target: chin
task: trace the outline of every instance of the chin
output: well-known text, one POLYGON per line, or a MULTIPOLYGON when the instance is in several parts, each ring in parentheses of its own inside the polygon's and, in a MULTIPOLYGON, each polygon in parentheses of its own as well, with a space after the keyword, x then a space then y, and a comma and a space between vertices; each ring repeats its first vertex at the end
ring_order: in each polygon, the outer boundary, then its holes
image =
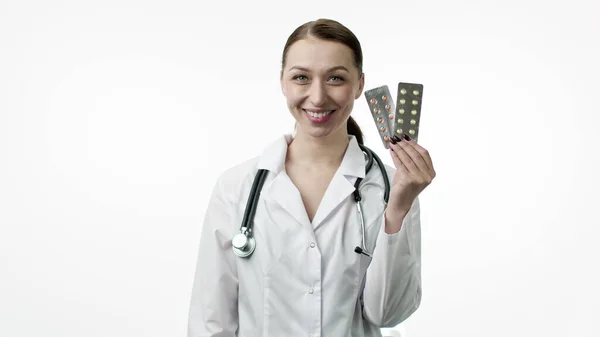
POLYGON ((332 135, 338 133, 342 127, 342 125, 312 125, 309 121, 308 123, 304 122, 305 123, 299 123, 299 126, 297 130, 297 134, 301 133, 305 135, 309 136, 313 138, 327 138, 332 135))

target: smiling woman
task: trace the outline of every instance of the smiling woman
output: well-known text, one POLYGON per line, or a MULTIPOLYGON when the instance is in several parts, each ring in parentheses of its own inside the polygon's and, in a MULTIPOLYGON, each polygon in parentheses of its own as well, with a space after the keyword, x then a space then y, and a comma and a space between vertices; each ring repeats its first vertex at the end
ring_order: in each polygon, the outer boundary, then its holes
POLYGON ((297 120, 296 127, 302 128, 304 124, 294 114, 294 110, 305 95, 310 94, 309 89, 315 90, 309 102, 302 102, 305 106, 300 110, 307 114, 312 124, 323 124, 329 120, 332 113, 340 109, 332 109, 338 106, 327 107, 323 106, 326 91, 318 90, 329 88, 330 96, 333 100, 332 105, 336 103, 342 104, 342 111, 337 118, 338 123, 329 126, 329 130, 337 130, 341 126, 340 121, 346 125, 347 133, 356 137, 359 144, 364 144, 362 131, 350 114, 353 107, 354 100, 360 97, 364 86, 364 76, 362 68, 363 60, 361 45, 356 36, 348 29, 337 21, 321 19, 303 24, 292 33, 284 47, 282 59, 281 84, 283 92, 287 99, 288 107, 297 120), (311 69, 301 62, 314 64, 317 68, 311 69), (325 64, 326 59, 335 63, 325 64), (322 84, 326 88, 320 88, 318 84, 322 84))
POLYGON ((350 116, 356 99, 361 96, 364 86, 361 45, 352 32, 336 21, 322 19, 301 25, 292 33, 284 47, 280 80, 289 111, 296 120, 296 133, 283 135, 267 147, 261 155, 227 170, 218 179, 205 215, 189 314, 188 337, 307 336, 381 336, 381 328, 397 326, 418 309, 421 299, 420 208, 417 196, 435 176, 429 153, 409 137, 393 139, 389 147, 396 169, 383 165, 379 158, 372 164, 379 168, 367 170, 361 130, 350 116), (248 202, 248 195, 259 197, 258 202, 248 202))

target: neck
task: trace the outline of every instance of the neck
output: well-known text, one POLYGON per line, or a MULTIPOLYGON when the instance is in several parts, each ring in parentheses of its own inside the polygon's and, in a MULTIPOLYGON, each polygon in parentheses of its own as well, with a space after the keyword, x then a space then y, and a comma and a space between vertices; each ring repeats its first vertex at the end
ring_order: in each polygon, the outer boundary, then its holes
POLYGON ((349 142, 347 130, 343 129, 326 137, 313 137, 303 133, 299 129, 296 136, 289 146, 287 156, 287 161, 296 164, 304 165, 312 167, 318 166, 319 167, 338 167, 341 163, 349 142))

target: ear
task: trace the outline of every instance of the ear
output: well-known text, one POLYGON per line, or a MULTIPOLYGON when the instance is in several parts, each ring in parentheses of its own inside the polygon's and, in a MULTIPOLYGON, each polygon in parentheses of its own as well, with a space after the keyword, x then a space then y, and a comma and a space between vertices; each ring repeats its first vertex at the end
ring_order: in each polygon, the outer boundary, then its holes
POLYGON ((357 99, 361 97, 364 87, 364 82, 365 78, 364 73, 362 73, 359 80, 359 84, 355 95, 355 99, 357 99))

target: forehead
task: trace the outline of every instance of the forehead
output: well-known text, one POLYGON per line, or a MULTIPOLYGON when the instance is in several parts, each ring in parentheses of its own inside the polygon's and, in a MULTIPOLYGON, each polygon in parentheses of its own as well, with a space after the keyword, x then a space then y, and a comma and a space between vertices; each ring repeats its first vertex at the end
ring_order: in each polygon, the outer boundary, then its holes
POLYGON ((323 40, 310 37, 298 41, 291 45, 288 51, 286 62, 286 69, 296 66, 300 66, 315 70, 327 69, 338 66, 344 66, 349 69, 355 68, 352 50, 347 46, 339 42, 323 40))

